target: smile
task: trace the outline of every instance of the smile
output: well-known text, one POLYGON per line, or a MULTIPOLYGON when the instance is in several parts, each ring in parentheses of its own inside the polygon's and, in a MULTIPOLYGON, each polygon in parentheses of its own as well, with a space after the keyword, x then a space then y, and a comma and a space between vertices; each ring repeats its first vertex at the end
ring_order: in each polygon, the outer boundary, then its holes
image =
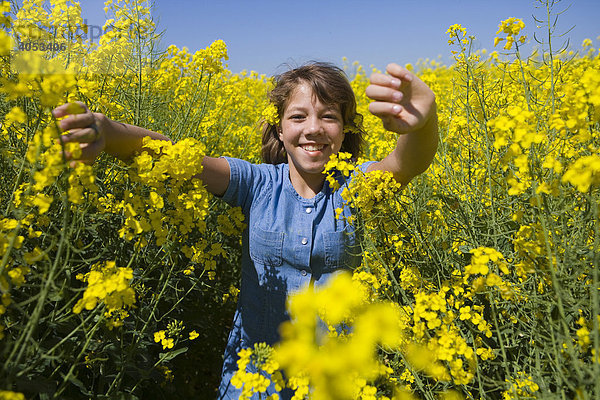
POLYGON ((322 144, 304 144, 306 145, 301 145, 302 148, 307 151, 319 151, 323 150, 326 145, 322 144))

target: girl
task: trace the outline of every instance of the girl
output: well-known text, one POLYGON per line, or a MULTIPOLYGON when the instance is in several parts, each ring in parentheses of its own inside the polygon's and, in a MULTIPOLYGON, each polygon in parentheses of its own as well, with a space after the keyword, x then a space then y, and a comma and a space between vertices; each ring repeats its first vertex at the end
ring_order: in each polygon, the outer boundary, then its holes
MULTIPOLYGON (((237 159, 204 157, 200 177, 209 192, 242 209, 246 218, 247 228, 243 234, 242 275, 239 302, 225 353, 222 380, 219 390, 220 399, 237 399, 241 392, 229 383, 236 368, 237 352, 258 342, 275 343, 278 339, 277 327, 286 319, 285 302, 287 296, 309 285, 321 286, 337 271, 356 267, 360 262, 352 227, 334 216, 336 208, 344 208, 343 214, 348 217, 351 210, 344 206, 339 191, 334 192, 329 186, 322 172, 331 155, 343 151, 351 153, 356 160, 361 152, 363 130, 355 123, 362 118, 356 111, 356 101, 351 86, 342 70, 330 64, 312 63, 278 75, 269 98, 278 111, 279 123, 264 125, 262 155, 265 163, 256 165, 237 159)), ((358 167, 364 172, 379 170, 390 171, 399 183, 406 184, 429 166, 438 147, 437 120, 434 94, 418 77, 395 63, 386 68, 387 74, 374 73, 365 94, 375 101, 368 106, 370 112, 381 118, 386 129, 400 134, 395 149, 382 161, 364 163, 358 167)), ((154 139, 170 140, 164 136, 139 127, 115 122, 98 113, 91 113, 84 105, 85 113, 68 116, 60 122, 60 129, 70 131, 62 140, 80 142, 82 153, 81 161, 91 163, 103 151, 126 161, 141 150, 143 137, 149 136, 154 139)), ((67 104, 53 110, 56 117, 67 116, 67 104)), ((275 393, 271 386, 269 394, 275 393)))

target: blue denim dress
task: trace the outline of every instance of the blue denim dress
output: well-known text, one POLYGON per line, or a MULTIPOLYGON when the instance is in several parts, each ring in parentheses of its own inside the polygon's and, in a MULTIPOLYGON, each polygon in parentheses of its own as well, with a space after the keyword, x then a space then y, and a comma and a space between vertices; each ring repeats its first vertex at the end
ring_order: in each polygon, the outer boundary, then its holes
MULTIPOLYGON (((237 353, 243 348, 253 347, 255 343, 265 342, 272 345, 279 340, 278 328, 281 323, 289 319, 285 305, 287 296, 300 291, 312 283, 316 287, 323 285, 336 271, 355 268, 360 264, 360 249, 356 241, 353 228, 342 219, 335 219, 335 209, 344 207, 344 216, 350 216, 351 210, 343 205, 341 190, 333 192, 326 180, 321 191, 312 199, 305 199, 298 194, 290 182, 288 164, 254 164, 238 159, 225 157, 230 167, 230 183, 222 199, 231 205, 241 207, 246 219, 247 227, 242 236, 242 249, 241 287, 237 308, 225 352, 221 383, 219 389, 219 399, 238 399, 241 391, 229 383, 237 368, 237 353)), ((290 397, 294 394, 287 390, 279 394, 282 400, 290 397)), ((367 162, 358 167, 364 172, 371 162, 367 162)), ((277 393, 272 384, 267 394, 277 393)), ((340 175, 340 184, 345 183, 340 175)))

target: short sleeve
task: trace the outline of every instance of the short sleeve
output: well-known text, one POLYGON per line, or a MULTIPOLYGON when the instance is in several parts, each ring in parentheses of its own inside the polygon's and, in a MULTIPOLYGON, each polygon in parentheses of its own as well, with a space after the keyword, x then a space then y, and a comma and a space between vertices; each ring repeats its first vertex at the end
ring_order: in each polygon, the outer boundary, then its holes
POLYGON ((256 194, 265 189, 265 185, 270 183, 268 171, 260 165, 253 164, 244 160, 230 157, 223 157, 229 163, 230 171, 230 178, 228 187, 222 198, 226 202, 234 207, 240 206, 245 214, 249 211, 256 194))
POLYGON ((378 161, 367 161, 363 163, 359 165, 358 164, 358 168, 362 173, 366 173, 368 167, 372 164, 376 163, 378 161))

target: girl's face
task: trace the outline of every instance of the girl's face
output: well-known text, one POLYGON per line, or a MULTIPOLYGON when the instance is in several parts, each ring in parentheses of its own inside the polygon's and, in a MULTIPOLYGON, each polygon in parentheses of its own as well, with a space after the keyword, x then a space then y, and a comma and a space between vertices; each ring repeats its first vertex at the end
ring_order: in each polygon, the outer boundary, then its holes
POLYGON ((279 137, 283 143, 287 154, 290 171, 293 169, 301 175, 310 174, 321 174, 331 155, 338 153, 344 140, 343 125, 343 120, 339 105, 326 105, 321 103, 308 84, 302 82, 295 89, 289 100, 282 116, 279 137))

